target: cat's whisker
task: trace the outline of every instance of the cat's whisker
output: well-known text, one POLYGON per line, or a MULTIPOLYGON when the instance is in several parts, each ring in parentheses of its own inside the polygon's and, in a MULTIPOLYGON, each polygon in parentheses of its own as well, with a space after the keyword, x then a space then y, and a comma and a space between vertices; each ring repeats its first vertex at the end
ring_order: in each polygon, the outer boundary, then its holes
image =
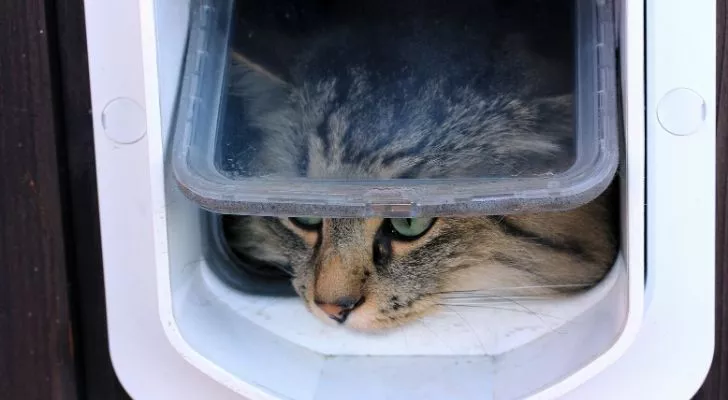
MULTIPOLYGON (((519 308, 493 306, 494 303, 472 303, 469 304, 448 302, 436 304, 447 307, 460 307, 484 309, 498 310, 525 313, 535 316, 547 327, 552 328, 543 318, 544 317, 560 321, 564 319, 555 316, 537 312, 514 300, 510 301, 505 301, 496 304, 513 304, 519 308)), ((511 300, 509 299, 502 299, 505 300, 511 300)))
MULTIPOLYGON (((445 300, 481 302, 502 302, 504 296, 498 295, 447 295, 439 297, 441 300, 445 300)), ((508 296, 509 299, 520 300, 548 300, 554 298, 550 296, 536 295, 528 296, 530 295, 525 295, 521 296, 508 296)))
POLYGON ((532 285, 503 287, 484 289, 479 289, 457 290, 437 292, 432 294, 444 295, 455 294, 480 293, 487 294, 490 292, 500 292, 508 290, 520 290, 543 289, 571 289, 586 288, 591 286, 591 284, 554 284, 552 285, 532 285))
POLYGON ((451 303, 436 303, 437 306, 441 306, 450 308, 453 307, 476 308, 483 309, 501 310, 532 314, 532 312, 515 308, 509 307, 500 307, 494 306, 490 304, 471 304, 451 303))
MULTIPOLYGON (((527 311, 541 320, 541 321, 545 326, 549 326, 548 325, 545 320, 541 317, 544 316, 558 320, 562 320, 562 319, 554 316, 536 312, 515 299, 516 298, 501 296, 500 297, 501 302, 505 302, 514 304, 519 307, 527 311)), ((482 301, 480 304, 476 303, 470 303, 476 306, 482 305, 482 301)))
MULTIPOLYGON (((454 307, 471 308, 486 309, 504 311, 508 311, 538 316, 539 314, 527 308, 526 309, 522 309, 510 307, 501 307, 493 306, 489 304, 468 304, 446 303, 436 303, 436 305, 451 308, 451 311, 455 312, 454 307)), ((547 317, 552 318, 556 318, 556 317, 545 315, 547 317)))
POLYGON ((467 319, 455 309, 449 306, 445 305, 445 307, 447 307, 461 319, 465 325, 469 327, 471 331, 475 336, 479 343, 481 347, 481 349, 485 350, 485 346, 484 345, 480 339, 480 337, 477 333, 477 332, 467 319))

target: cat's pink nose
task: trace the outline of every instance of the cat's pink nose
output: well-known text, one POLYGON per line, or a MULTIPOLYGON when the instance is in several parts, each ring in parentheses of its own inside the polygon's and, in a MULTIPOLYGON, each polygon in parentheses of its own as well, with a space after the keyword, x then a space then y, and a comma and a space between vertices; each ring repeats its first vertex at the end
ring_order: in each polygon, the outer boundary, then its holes
POLYGON ((331 303, 321 302, 317 300, 315 302, 318 307, 332 319, 340 323, 344 323, 349 314, 363 303, 365 299, 362 297, 357 298, 350 296, 346 296, 336 300, 335 302, 331 303))

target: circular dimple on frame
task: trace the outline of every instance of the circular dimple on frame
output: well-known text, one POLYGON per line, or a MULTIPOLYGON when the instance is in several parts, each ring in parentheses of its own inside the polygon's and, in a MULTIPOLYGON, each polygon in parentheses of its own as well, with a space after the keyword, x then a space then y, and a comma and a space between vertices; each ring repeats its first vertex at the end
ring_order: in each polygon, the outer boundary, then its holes
POLYGON ((109 102, 104 108, 101 114, 101 123, 105 133, 111 140, 118 144, 132 144, 138 141, 144 137, 146 133, 146 114, 144 108, 132 99, 125 97, 120 97, 109 102))
POLYGON ((706 104, 703 98, 693 90, 685 88, 678 88, 670 91, 661 98, 657 106, 657 117, 660 124, 665 130, 675 135, 682 136, 686 136, 695 133, 706 119, 706 104))

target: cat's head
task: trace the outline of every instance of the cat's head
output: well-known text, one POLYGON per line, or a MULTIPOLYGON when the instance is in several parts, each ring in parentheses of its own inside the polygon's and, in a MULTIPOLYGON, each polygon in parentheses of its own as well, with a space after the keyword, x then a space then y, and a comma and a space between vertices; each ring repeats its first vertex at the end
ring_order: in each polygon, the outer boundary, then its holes
POLYGON ((225 216, 226 234, 234 251, 256 261, 286 270, 292 275, 292 284, 311 312, 325 321, 359 330, 375 330, 404 324, 458 300, 485 300, 499 297, 560 294, 590 288, 603 277, 613 261, 615 245, 607 203, 603 198, 571 212, 503 217, 385 219, 379 218, 358 219, 284 218, 244 216, 225 216))
POLYGON ((353 179, 522 177, 562 172, 574 163, 573 82, 570 56, 559 58, 540 54, 529 35, 519 32, 499 32, 489 20, 477 25, 459 25, 457 20, 431 20, 417 15, 399 21, 371 23, 354 20, 349 25, 337 24, 318 29, 261 28, 258 21, 242 16, 231 52, 229 71, 229 94, 240 111, 239 137, 246 137, 246 153, 238 158, 247 162, 240 170, 242 175, 353 179))
MULTIPOLYGON (((315 32, 293 40, 274 31, 251 28, 238 32, 238 44, 233 50, 230 80, 232 95, 241 100, 242 130, 251 139, 243 174, 317 178, 392 179, 504 176, 558 172, 572 164, 573 118, 570 70, 558 62, 549 62, 529 50, 527 39, 473 34, 474 29, 487 26, 454 24, 449 35, 422 28, 416 20, 407 28, 397 23, 400 35, 392 35, 388 27, 364 26, 362 30, 342 29, 317 36, 315 32)), ((272 264, 291 272, 293 285, 312 313, 330 322, 361 330, 371 330, 404 324, 448 304, 453 297, 507 295, 509 289, 518 288, 518 294, 551 294, 589 287, 603 277, 613 259, 615 246, 609 204, 600 200, 571 212, 501 217, 414 219, 336 219, 230 216, 225 219, 226 234, 233 250, 258 264, 272 264)))

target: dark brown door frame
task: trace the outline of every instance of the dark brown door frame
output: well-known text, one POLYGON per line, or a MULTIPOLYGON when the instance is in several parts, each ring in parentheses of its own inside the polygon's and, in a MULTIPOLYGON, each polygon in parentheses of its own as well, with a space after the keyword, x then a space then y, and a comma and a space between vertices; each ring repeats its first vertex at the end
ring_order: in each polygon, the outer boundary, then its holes
MULTIPOLYGON (((96 190, 92 127, 86 56, 83 0, 24 0, 0 2, 0 399, 18 400, 77 399, 128 399, 114 373, 108 351, 96 190)), ((728 224, 728 71, 727 0, 718 0, 717 68, 718 72, 717 89, 718 97, 716 247, 716 302, 715 357, 710 373, 695 399, 728 399, 728 331, 723 321, 728 321, 728 280, 724 279, 728 271, 728 224)))

